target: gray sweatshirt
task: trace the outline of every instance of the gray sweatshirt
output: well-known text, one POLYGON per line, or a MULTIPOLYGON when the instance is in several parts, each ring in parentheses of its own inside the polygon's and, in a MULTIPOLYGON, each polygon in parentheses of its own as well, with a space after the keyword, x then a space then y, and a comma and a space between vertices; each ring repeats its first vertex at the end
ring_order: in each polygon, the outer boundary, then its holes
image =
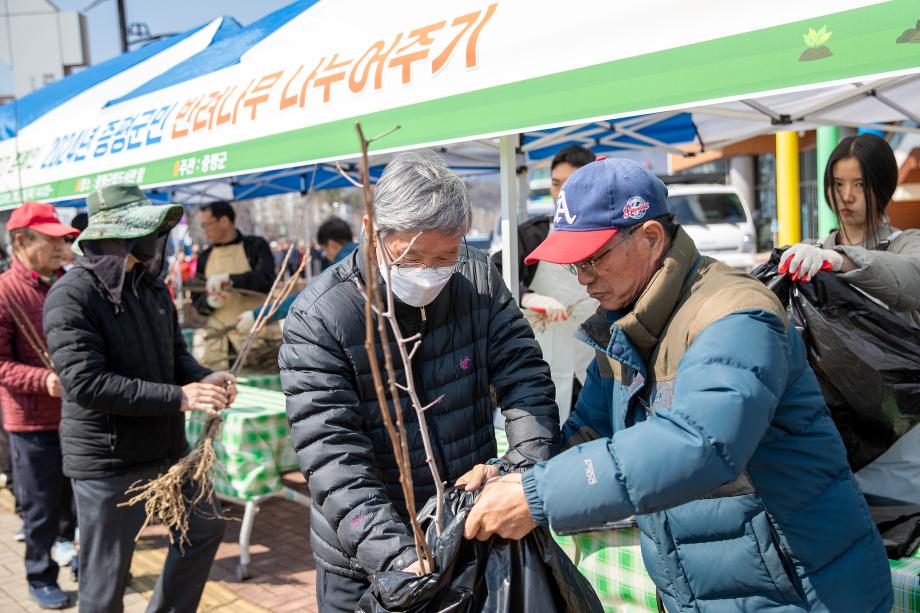
POLYGON ((858 268, 846 273, 837 273, 839 277, 885 304, 892 311, 916 327, 920 327, 920 230, 911 229, 900 231, 885 223, 879 230, 875 244, 890 240, 887 250, 868 249, 863 245, 837 245, 837 231, 832 232, 821 243, 822 248, 835 250, 844 254, 852 260, 858 268))

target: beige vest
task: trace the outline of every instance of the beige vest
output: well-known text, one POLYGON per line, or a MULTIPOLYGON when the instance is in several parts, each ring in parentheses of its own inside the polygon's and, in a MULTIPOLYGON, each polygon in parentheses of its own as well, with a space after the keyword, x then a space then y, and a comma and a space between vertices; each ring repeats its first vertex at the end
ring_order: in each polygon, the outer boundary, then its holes
MULTIPOLYGON (((786 313, 775 294, 764 285, 749 275, 708 257, 700 256, 692 240, 683 230, 679 230, 661 268, 653 277, 631 311, 616 322, 641 354, 647 365, 649 383, 674 381, 680 361, 694 340, 706 327, 725 316, 745 310, 760 309, 772 312, 786 324, 786 313)), ((622 382, 626 367, 603 353, 615 379, 622 382)))
MULTIPOLYGON (((264 294, 245 294, 235 291, 231 287, 227 292, 227 299, 224 306, 213 311, 208 318, 204 357, 203 362, 208 368, 223 370, 229 368, 229 359, 230 345, 237 350, 241 347, 244 337, 231 328, 241 313, 261 307, 265 298, 264 294)), ((242 274, 251 270, 242 242, 229 245, 213 247, 207 261, 205 272, 206 279, 219 274, 242 274)))
MULTIPOLYGON (((764 285, 749 275, 708 257, 700 256, 692 240, 683 230, 679 230, 661 268, 653 277, 632 311, 616 322, 641 354, 647 367, 647 378, 638 397, 648 413, 672 406, 678 367, 681 360, 698 335, 708 326, 721 318, 741 311, 759 309, 773 313, 788 326, 787 315, 776 295, 764 285)), ((598 364, 602 377, 613 378, 621 384, 631 385, 633 377, 631 369, 604 353, 597 352, 598 364)), ((711 497, 733 495, 753 491, 745 473, 739 479, 720 488, 711 497)), ((586 433, 581 433, 579 443, 590 437, 586 433)))

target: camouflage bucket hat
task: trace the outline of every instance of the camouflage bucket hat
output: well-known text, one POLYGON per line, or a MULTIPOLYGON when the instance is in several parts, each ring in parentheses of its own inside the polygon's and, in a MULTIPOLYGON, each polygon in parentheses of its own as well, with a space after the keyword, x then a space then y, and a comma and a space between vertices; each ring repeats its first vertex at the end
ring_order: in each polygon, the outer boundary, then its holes
POLYGON ((183 214, 183 206, 174 204, 154 205, 137 185, 130 184, 119 184, 98 189, 87 197, 89 220, 88 226, 74 242, 72 250, 79 255, 83 255, 81 241, 113 238, 124 239, 135 239, 157 232, 169 231, 179 222, 183 214))

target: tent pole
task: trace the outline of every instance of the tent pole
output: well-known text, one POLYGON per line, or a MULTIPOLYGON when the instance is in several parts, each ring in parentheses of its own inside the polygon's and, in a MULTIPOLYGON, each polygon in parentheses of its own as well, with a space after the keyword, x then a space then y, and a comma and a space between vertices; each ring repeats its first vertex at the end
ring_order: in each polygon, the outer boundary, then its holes
POLYGON ((518 242, 517 238, 518 214, 516 164, 516 145, 519 135, 513 134, 500 137, 499 157, 500 165, 502 256, 502 268, 504 280, 515 300, 519 300, 518 242))
POLYGON ((917 74, 912 74, 900 77, 880 79, 869 83, 861 84, 855 84, 855 89, 846 91, 828 100, 823 101, 797 113, 796 120, 801 121, 815 121, 812 115, 823 113, 868 95, 876 95, 880 92, 918 78, 917 74))
POLYGON ((783 131, 776 134, 776 173, 777 219, 779 223, 778 243, 777 247, 796 244, 801 241, 801 217, 799 187, 799 167, 798 160, 799 150, 798 133, 794 131, 783 131))
POLYGON ((901 125, 885 124, 873 124, 865 122, 851 121, 847 121, 829 118, 821 118, 813 117, 811 121, 831 124, 835 124, 842 127, 857 129, 863 128, 882 131, 882 132, 889 133, 920 134, 920 128, 901 125))
POLYGON ((824 170, 831 153, 839 141, 840 135, 840 129, 836 126, 822 126, 817 128, 817 145, 816 152, 817 158, 818 214, 818 237, 823 238, 836 226, 837 220, 827 201, 823 183, 824 170))
MULTIPOLYGON (((303 238, 305 246, 305 252, 302 257, 307 258, 311 256, 312 227, 311 221, 312 216, 309 209, 310 205, 309 201, 310 191, 307 186, 306 175, 302 173, 301 182, 302 206, 308 209, 303 212, 303 238)), ((306 281, 308 285, 313 279, 313 270, 314 262, 309 261, 304 270, 306 281)), ((318 172, 318 168, 314 167, 313 173, 318 172)))

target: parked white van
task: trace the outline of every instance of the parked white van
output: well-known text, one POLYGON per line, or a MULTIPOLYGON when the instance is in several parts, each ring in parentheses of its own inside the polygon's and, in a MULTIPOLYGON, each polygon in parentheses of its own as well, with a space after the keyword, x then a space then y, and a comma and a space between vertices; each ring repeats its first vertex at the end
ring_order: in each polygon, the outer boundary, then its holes
POLYGON ((670 184, 668 188, 668 208, 694 241, 700 253, 717 259, 733 267, 748 271, 755 265, 756 240, 755 227, 750 207, 739 190, 731 186, 714 184, 670 184))

